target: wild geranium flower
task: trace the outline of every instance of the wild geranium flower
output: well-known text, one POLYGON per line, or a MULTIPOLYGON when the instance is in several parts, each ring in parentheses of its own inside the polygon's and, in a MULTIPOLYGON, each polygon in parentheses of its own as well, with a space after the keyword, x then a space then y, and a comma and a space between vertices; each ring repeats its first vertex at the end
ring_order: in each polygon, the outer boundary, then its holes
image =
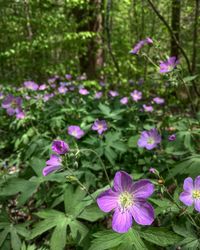
POLYGON ((164 99, 159 97, 155 97, 154 99, 153 97, 153 102, 157 104, 164 104, 165 102, 165 100, 164 99))
POLYGON ((176 139, 176 134, 173 134, 169 136, 168 139, 170 141, 175 141, 176 139))
POLYGON ((61 140, 54 140, 52 144, 52 147, 51 147, 54 152, 58 154, 64 154, 68 152, 69 150, 69 145, 65 142, 61 140))
POLYGON ((100 92, 96 92, 94 98, 96 99, 100 99, 102 97, 103 93, 104 92, 98 91, 100 92))
POLYGON ((137 90, 133 90, 135 91, 131 92, 131 96, 134 101, 136 102, 142 99, 142 92, 141 92, 137 90))
POLYGON ((123 171, 118 171, 115 175, 114 180, 113 187, 102 193, 97 199, 97 203, 99 207, 102 211, 107 212, 114 211, 112 222, 112 229, 119 233, 125 233, 130 229, 132 225, 133 219, 140 225, 151 225, 154 220, 154 210, 150 203, 146 201, 149 196, 151 196, 154 191, 154 186, 149 180, 143 179, 134 183, 130 175, 123 171))
POLYGON ((111 97, 115 97, 119 95, 119 93, 117 91, 111 90, 110 89, 109 93, 111 97))
POLYGON ((120 99, 120 102, 122 105, 126 105, 128 102, 128 97, 124 97, 120 99))
POLYGON ((21 97, 14 97, 13 95, 9 94, 4 100, 2 103, 2 108, 6 109, 7 114, 11 116, 17 114, 21 111, 22 99, 21 97))
POLYGON ((161 137, 158 132, 156 128, 154 128, 148 131, 144 131, 142 132, 140 137, 138 141, 138 146, 142 148, 146 148, 147 150, 151 150, 156 147, 157 147, 157 146, 161 141, 161 137))
POLYGON ((153 106, 149 105, 150 106, 143 104, 143 107, 146 112, 153 112, 154 108, 153 110, 153 106))
POLYGON ((156 169, 155 168, 151 168, 150 167, 149 172, 155 174, 156 173, 156 169))
POLYGON ((66 74, 65 77, 67 80, 71 80, 72 79, 72 75, 70 74, 66 74))
POLYGON ((79 89, 79 94, 84 95, 88 95, 89 93, 90 92, 86 89, 84 88, 80 88, 82 89, 79 89))
POLYGON ((46 166, 43 170, 43 175, 45 176, 51 173, 52 172, 57 170, 60 169, 62 161, 61 157, 57 155, 52 154, 50 157, 51 158, 47 161, 46 162, 46 166))
POLYGON ((94 130, 98 132, 99 135, 100 133, 100 135, 105 131, 108 129, 107 126, 107 124, 105 120, 99 120, 97 119, 94 123, 92 127, 92 130, 94 130))
POLYGON ((58 92, 61 94, 65 94, 68 90, 65 86, 61 86, 58 88, 58 92))
POLYGON ((138 54, 141 48, 145 45, 145 41, 143 40, 142 40, 138 42, 129 53, 134 54, 138 54))
POLYGON ((19 119, 24 119, 25 117, 25 113, 20 109, 16 114, 16 118, 19 119))
POLYGON ((193 180, 191 177, 185 178, 183 188, 184 190, 180 195, 179 199, 187 206, 192 206, 194 203, 194 207, 196 211, 200 212, 200 176, 197 176, 193 184, 193 180))
POLYGON ((72 125, 68 127, 68 134, 71 135, 77 139, 79 139, 84 135, 84 131, 78 126, 74 125, 72 125))
POLYGON ((53 96, 54 98, 54 93, 50 93, 52 94, 45 94, 43 97, 44 102, 45 102, 52 98, 53 96))
POLYGON ((152 39, 148 37, 148 38, 145 39, 138 42, 134 47, 129 53, 134 54, 138 54, 141 48, 146 44, 153 44, 153 40, 152 39))
POLYGON ((44 90, 48 87, 47 86, 46 84, 42 84, 39 86, 39 90, 44 90))
POLYGON ((175 68, 178 63, 179 65, 179 60, 176 60, 178 59, 174 56, 169 58, 165 61, 161 61, 160 64, 160 73, 166 73, 170 72, 175 68))
POLYGON ((39 87, 38 84, 33 81, 25 81, 24 84, 24 86, 28 89, 36 91, 39 87))

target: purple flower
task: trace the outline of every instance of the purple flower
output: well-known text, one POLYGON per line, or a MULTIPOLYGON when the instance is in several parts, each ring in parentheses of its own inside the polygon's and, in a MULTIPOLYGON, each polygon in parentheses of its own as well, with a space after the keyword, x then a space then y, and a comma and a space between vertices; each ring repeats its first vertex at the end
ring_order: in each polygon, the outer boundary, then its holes
POLYGON ((194 203, 194 207, 196 211, 200 212, 200 176, 197 176, 193 184, 193 179, 190 177, 189 177, 184 180, 184 184, 183 187, 184 191, 180 194, 179 198, 181 202, 182 202, 187 206, 192 206, 194 203))
POLYGON ((98 132, 99 135, 100 133, 100 135, 105 131, 108 129, 107 126, 107 124, 105 120, 99 120, 97 119, 94 123, 92 127, 92 130, 94 130, 98 132))
POLYGON ((134 54, 138 54, 141 48, 145 45, 145 41, 143 40, 142 40, 138 42, 129 53, 134 54))
POLYGON ((6 109, 7 114, 11 116, 16 114, 20 112, 22 103, 22 98, 18 97, 14 97, 14 96, 10 94, 10 95, 7 96, 2 103, 2 108, 6 109))
POLYGON ((43 84, 39 86, 39 90, 45 90, 47 87, 47 85, 45 84, 43 84))
POLYGON ((68 144, 61 140, 54 140, 51 148, 52 148, 53 151, 58 154, 64 154, 68 152, 69 151, 69 147, 68 144))
POLYGON ((52 98, 54 95, 53 93, 49 94, 45 94, 43 97, 44 101, 45 102, 52 98))
POLYGON ((72 125, 68 127, 68 134, 71 135, 77 139, 79 139, 84 135, 84 131, 78 126, 74 125, 72 125))
POLYGON ((148 180, 143 179, 136 182, 133 182, 132 178, 127 173, 122 171, 119 171, 115 174, 113 188, 109 189, 101 194, 97 199, 97 203, 99 207, 102 211, 107 212, 114 211, 112 222, 112 229, 119 233, 125 233, 130 229, 132 225, 133 219, 140 225, 151 225, 154 220, 154 210, 152 206, 145 200, 150 196, 151 196, 154 191, 154 185, 148 180))
POLYGON ((159 97, 155 97, 154 99, 153 97, 153 102, 157 104, 164 104, 165 102, 165 100, 164 99, 159 97))
POLYGON ((143 131, 138 141, 138 146, 142 148, 147 148, 145 149, 150 150, 158 146, 156 145, 159 144, 161 141, 161 137, 158 132, 156 128, 154 128, 148 131, 143 131))
POLYGON ((146 39, 146 43, 149 44, 153 44, 153 40, 151 38, 147 37, 146 39))
POLYGON ((61 86, 58 88, 58 92, 61 94, 65 94, 68 90, 65 86, 61 86))
POLYGON ((160 73, 166 73, 170 72, 175 68, 178 63, 179 65, 179 62, 175 56, 169 58, 165 61, 161 61, 160 64, 160 73))
POLYGON ((148 38, 145 39, 138 42, 134 47, 129 53, 134 54, 138 54, 141 48, 146 44, 153 44, 153 40, 152 39, 148 37, 148 38))
POLYGON ((175 141, 176 139, 176 134, 173 134, 169 136, 168 139, 170 141, 175 141))
POLYGON ((110 90, 109 92, 110 96, 115 97, 119 95, 120 94, 116 91, 110 90))
POLYGON ((143 103, 143 107, 146 112, 153 112, 154 109, 153 108, 150 104, 149 106, 144 104, 143 103))
POLYGON ((72 75, 70 74, 66 74, 65 77, 67 80, 71 80, 72 79, 72 75))
POLYGON ((33 81, 25 81, 24 84, 24 86, 28 89, 36 91, 38 88, 39 87, 38 84, 33 81))
POLYGON ((19 119, 24 119, 25 117, 25 113, 21 110, 19 110, 16 114, 16 118, 19 119))
POLYGON ((137 90, 133 90, 135 91, 131 92, 131 96, 133 100, 137 102, 138 100, 142 99, 142 92, 141 92, 137 90))
POLYGON ((86 89, 84 88, 80 88, 82 89, 79 89, 79 94, 84 95, 88 95, 89 93, 90 92, 86 89))
POLYGON ((102 97, 103 93, 104 92, 98 91, 100 92, 96 92, 94 98, 96 99, 100 99, 102 97))
POLYGON ((156 173, 156 169, 155 168, 151 168, 150 167, 149 172, 155 174, 156 173))
POLYGON ((120 99, 120 102, 122 105, 126 105, 128 102, 128 97, 124 97, 120 99))
POLYGON ((62 166, 61 165, 62 160, 60 156, 52 154, 50 157, 51 158, 47 161, 46 162, 46 166, 43 170, 43 175, 45 176, 58 169, 62 166))

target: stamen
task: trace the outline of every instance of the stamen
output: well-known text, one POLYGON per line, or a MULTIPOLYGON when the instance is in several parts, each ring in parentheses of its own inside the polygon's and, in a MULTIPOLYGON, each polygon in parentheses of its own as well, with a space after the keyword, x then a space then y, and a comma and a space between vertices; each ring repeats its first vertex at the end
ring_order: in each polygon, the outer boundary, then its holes
POLYGON ((119 204, 120 206, 123 211, 127 209, 128 208, 133 205, 133 198, 132 194, 131 194, 126 191, 122 193, 121 193, 119 197, 119 204))
POLYGON ((148 144, 154 144, 154 139, 151 137, 149 137, 147 141, 148 144))
POLYGON ((200 199, 200 190, 194 190, 192 194, 192 197, 195 199, 200 199))

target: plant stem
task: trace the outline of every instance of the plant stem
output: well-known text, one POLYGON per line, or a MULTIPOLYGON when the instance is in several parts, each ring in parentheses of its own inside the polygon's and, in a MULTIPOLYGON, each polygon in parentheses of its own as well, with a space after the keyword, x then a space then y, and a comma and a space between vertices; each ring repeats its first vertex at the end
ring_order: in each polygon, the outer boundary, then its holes
MULTIPOLYGON (((180 209, 182 209, 182 207, 177 203, 169 192, 165 186, 165 191, 171 199, 174 204, 180 209)), ((186 211, 186 214, 193 225, 199 230, 200 228, 196 223, 190 214, 186 211)))
POLYGON ((97 152, 91 149, 79 149, 78 153, 81 152, 88 151, 94 153, 97 157, 99 161, 100 162, 106 176, 109 186, 111 187, 111 182, 109 178, 108 174, 106 170, 106 168, 101 158, 97 153, 97 152))
MULTIPOLYGON (((84 190, 85 190, 87 194, 91 197, 91 198, 96 204, 96 201, 92 195, 90 193, 84 184, 79 181, 78 178, 74 177, 76 178, 74 179, 83 189, 84 190)), ((71 175, 74 176, 74 174, 72 170, 66 165, 67 170, 71 173, 69 174, 73 174, 71 175)))

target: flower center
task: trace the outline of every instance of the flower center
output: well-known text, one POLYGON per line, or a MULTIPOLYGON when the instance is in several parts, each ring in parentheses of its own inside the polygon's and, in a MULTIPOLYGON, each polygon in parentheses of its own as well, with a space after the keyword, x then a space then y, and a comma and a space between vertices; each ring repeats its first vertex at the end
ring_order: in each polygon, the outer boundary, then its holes
POLYGON ((147 141, 148 144, 154 144, 155 142, 153 138, 151 137, 149 137, 147 141))
POLYGON ((101 124, 98 125, 98 130, 99 130, 103 129, 103 125, 101 124))
POLYGON ((194 190, 192 194, 192 197, 195 199, 200 199, 200 190, 194 190))
POLYGON ((72 131, 72 135, 74 136, 77 136, 77 131, 72 131))
POLYGON ((126 191, 122 193, 121 193, 119 197, 119 203, 120 205, 123 210, 128 208, 133 205, 133 199, 132 194, 131 194, 126 191))

